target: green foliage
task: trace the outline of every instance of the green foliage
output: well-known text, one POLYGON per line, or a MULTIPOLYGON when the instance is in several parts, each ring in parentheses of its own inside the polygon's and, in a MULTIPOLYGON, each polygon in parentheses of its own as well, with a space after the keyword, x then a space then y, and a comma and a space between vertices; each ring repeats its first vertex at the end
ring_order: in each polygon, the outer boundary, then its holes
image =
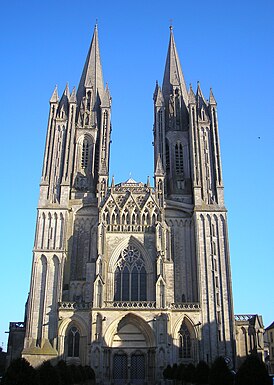
POLYGON ((3 377, 2 382, 1 384, 6 385, 37 385, 36 371, 35 370, 24 358, 19 358, 13 361, 12 361, 6 372, 3 377))
POLYGON ((60 385, 59 377, 57 369, 51 365, 52 364, 48 361, 46 361, 39 367, 38 371, 39 385, 60 385))
POLYGON ((194 382, 199 385, 206 384, 208 384, 209 371, 209 367, 207 363, 203 361, 200 361, 197 365, 196 369, 195 374, 194 382))
POLYGON ((58 362, 55 368, 56 368, 57 372, 58 372, 60 385, 69 385, 73 384, 73 380, 70 368, 66 363, 66 362, 62 360, 58 362))
POLYGON ((209 376, 209 385, 232 385, 233 383, 233 376, 226 363, 223 357, 218 357, 214 362, 212 365, 209 376))
POLYGON ((19 358, 19 359, 13 361, 6 372, 1 383, 3 385, 61 385, 84 384, 87 379, 95 379, 95 374, 93 369, 88 366, 82 367, 84 366, 69 365, 63 360, 59 361, 56 366, 52 366, 51 361, 46 361, 36 370, 24 359, 19 358))
POLYGON ((258 357, 258 356, 254 354, 247 357, 239 369, 236 375, 235 382, 236 385, 272 385, 272 380, 269 376, 265 365, 258 357))

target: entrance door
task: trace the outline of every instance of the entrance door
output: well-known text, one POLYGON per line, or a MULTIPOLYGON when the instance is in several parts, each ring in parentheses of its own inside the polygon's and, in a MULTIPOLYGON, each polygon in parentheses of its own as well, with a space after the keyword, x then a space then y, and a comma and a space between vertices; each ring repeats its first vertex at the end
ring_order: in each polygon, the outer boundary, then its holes
POLYGON ((131 383, 135 385, 140 385, 144 383, 145 377, 145 358, 144 354, 138 353, 131 355, 131 383))
POLYGON ((127 355, 125 354, 114 354, 113 359, 113 374, 114 384, 118 385, 122 385, 127 383, 127 355))

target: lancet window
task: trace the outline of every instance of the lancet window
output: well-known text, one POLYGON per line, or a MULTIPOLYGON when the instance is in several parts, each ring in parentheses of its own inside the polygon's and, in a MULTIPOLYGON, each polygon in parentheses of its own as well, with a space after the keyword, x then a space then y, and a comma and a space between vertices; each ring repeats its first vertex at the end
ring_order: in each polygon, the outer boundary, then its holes
POLYGON ((84 138, 82 146, 81 163, 81 167, 84 169, 88 167, 89 154, 90 150, 90 144, 88 140, 84 138))
POLYGON ((170 170, 170 159, 169 148, 169 144, 167 140, 166 141, 166 172, 169 172, 170 170))
POLYGON ((134 246, 130 245, 121 252, 118 261, 115 271, 114 298, 115 301, 145 301, 147 298, 147 275, 145 266, 145 262, 139 250, 134 246))
POLYGON ((175 162, 176 172, 182 174, 183 174, 183 148, 181 143, 179 142, 177 142, 175 146, 175 162))
POLYGON ((80 334, 76 326, 73 326, 69 329, 67 337, 68 339, 68 357, 79 357, 80 338, 80 334))
POLYGON ((179 358, 191 358, 191 338, 189 330, 185 322, 183 322, 180 329, 179 334, 179 358))

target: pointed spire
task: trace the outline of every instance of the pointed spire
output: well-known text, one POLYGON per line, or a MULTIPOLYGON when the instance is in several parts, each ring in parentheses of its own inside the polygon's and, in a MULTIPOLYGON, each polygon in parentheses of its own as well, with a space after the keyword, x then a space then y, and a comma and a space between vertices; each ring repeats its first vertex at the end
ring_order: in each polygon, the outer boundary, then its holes
POLYGON ((160 154, 159 153, 157 158, 155 170, 155 175, 162 176, 164 175, 164 170, 160 154))
POLYGON ((62 111, 64 112, 67 117, 68 111, 68 105, 70 98, 70 94, 69 87, 68 83, 67 83, 64 91, 59 103, 58 110, 59 117, 64 118, 62 111))
POLYGON ((95 94, 99 93, 100 98, 102 98, 104 91, 103 79, 101 62, 100 57, 99 45, 98 36, 98 29, 96 23, 94 30, 92 41, 89 49, 85 64, 82 75, 80 81, 77 93, 77 99, 79 103, 85 94, 85 88, 93 88, 95 93, 95 94))
POLYGON ((115 187, 114 174, 112 177, 111 188, 113 189, 115 187))
POLYGON ((158 82, 156 82, 156 85, 153 97, 154 101, 156 107, 159 107, 164 106, 164 101, 162 93, 161 88, 158 84, 158 82))
POLYGON ((59 99, 57 85, 56 85, 54 89, 53 93, 50 99, 50 103, 58 103, 59 99))
POLYGON ((169 98, 172 91, 172 87, 176 86, 180 88, 186 107, 188 104, 188 97, 187 90, 182 70, 177 51, 173 34, 173 29, 174 28, 170 27, 170 38, 167 56, 166 63, 162 90, 164 98, 169 98))
POLYGON ((215 98, 212 91, 212 88, 210 88, 210 90, 209 103, 212 105, 217 105, 215 98))
POLYGON ((189 103, 194 104, 196 103, 196 99, 195 94, 192 87, 192 84, 190 84, 189 91, 188 95, 189 103))
POLYGON ((111 98, 108 86, 108 84, 106 84, 106 86, 103 96, 102 95, 101 107, 108 107, 108 109, 111 105, 111 98))
POLYGON ((204 97, 200 86, 200 82, 198 80, 197 85, 196 99, 197 101, 198 105, 201 109, 202 105, 207 106, 207 102, 204 97))
POLYGON ((76 95, 76 89, 74 86, 72 92, 70 96, 70 101, 71 103, 75 103, 77 102, 76 95))

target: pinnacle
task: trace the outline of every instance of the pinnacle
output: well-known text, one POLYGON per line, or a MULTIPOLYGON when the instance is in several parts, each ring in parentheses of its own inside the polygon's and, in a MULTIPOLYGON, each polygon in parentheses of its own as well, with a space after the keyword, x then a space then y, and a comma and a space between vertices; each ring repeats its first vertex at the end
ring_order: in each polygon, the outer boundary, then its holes
POLYGON ((216 106, 216 103, 217 105, 216 100, 212 91, 212 88, 210 88, 210 90, 209 103, 213 105, 214 103, 216 106))
POLYGON ((196 99, 195 94, 193 90, 192 85, 190 84, 188 96, 189 100, 189 103, 194 103, 194 104, 196 103, 196 99))
POLYGON ((197 88, 196 97, 198 104, 198 105, 200 108, 203 103, 206 107, 207 105, 207 103, 204 97, 200 86, 200 82, 198 80, 197 84, 197 88))
POLYGON ((58 103, 59 99, 58 92, 57 84, 54 89, 53 93, 50 99, 50 103, 58 103))
POLYGON ((155 170, 155 175, 164 175, 164 170, 160 154, 159 153, 157 158, 155 170))
POLYGON ((70 97, 70 102, 75 103, 77 102, 76 95, 76 89, 74 86, 71 94, 70 97))
POLYGON ((156 82, 156 85, 153 97, 154 101, 156 106, 160 107, 164 105, 164 101, 162 93, 161 88, 158 84, 158 82, 156 82))
POLYGON ((108 84, 106 84, 106 89, 105 87, 104 93, 102 97, 102 99, 101 106, 104 107, 110 107, 111 105, 111 99, 110 92, 108 86, 108 84))

